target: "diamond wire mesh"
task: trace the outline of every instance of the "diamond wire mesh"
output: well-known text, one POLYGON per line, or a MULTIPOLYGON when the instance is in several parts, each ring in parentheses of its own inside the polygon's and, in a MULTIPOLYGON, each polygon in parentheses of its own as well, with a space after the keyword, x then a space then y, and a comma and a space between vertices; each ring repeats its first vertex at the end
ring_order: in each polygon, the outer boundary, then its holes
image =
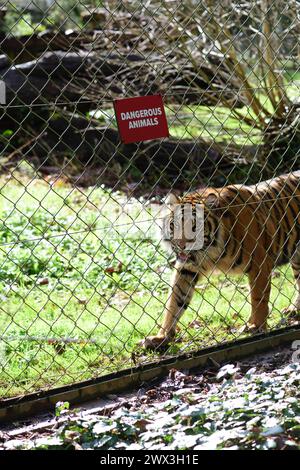
MULTIPOLYGON (((1 78, 6 87, 6 103, 1 105, 0 284, 1 305, 0 354, 0 394, 4 398, 74 382, 131 366, 237 339, 248 333, 240 329, 248 321, 251 305, 247 276, 241 272, 235 278, 228 266, 221 274, 207 271, 197 263, 202 276, 195 284, 195 295, 182 317, 182 304, 189 303, 191 278, 178 301, 179 285, 171 287, 171 273, 191 269, 165 250, 159 241, 160 209, 167 193, 186 194, 197 189, 200 196, 205 189, 240 184, 240 189, 227 205, 233 210, 241 206, 230 227, 233 235, 238 224, 243 234, 231 246, 232 266, 242 256, 256 257, 260 232, 251 234, 253 220, 262 220, 265 227, 276 212, 278 226, 272 235, 284 252, 289 242, 294 246, 297 235, 298 220, 291 220, 299 185, 267 186, 267 192, 256 200, 257 207, 248 223, 242 209, 252 203, 246 186, 298 169, 299 119, 298 109, 299 5, 296 1, 259 2, 163 1, 158 2, 118 1, 85 3, 67 0, 3 2, 0 10, 1 78), (126 145, 120 142, 113 113, 112 99, 156 93, 163 94, 171 135, 170 139, 126 145), (137 344, 144 338, 158 333, 169 298, 176 303, 171 328, 175 328, 175 318, 181 316, 176 325, 176 335, 163 350, 149 352, 137 344), (246 246, 252 235, 258 240, 254 247, 246 246), (248 196, 241 204, 241 194, 248 196)), ((272 289, 268 322, 270 330, 292 323, 297 312, 297 305, 287 313, 284 309, 290 304, 295 288, 291 268, 274 264, 273 271, 265 276, 271 279, 272 289)), ((257 276, 270 264, 271 253, 267 246, 257 276)), ((263 289, 259 285, 256 292, 262 301, 263 289)), ((143 345, 160 345, 154 338, 143 345)))

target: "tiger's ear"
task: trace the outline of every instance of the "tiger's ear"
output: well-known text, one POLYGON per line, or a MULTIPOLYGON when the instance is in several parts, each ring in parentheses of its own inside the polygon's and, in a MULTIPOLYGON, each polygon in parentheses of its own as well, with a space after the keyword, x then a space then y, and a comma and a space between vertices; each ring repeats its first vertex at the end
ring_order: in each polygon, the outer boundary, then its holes
POLYGON ((175 205, 180 203, 180 198, 174 194, 170 192, 165 201, 165 204, 169 210, 173 210, 175 206, 175 205))
POLYGON ((205 206, 209 209, 216 209, 220 208, 220 198, 216 195, 212 193, 213 194, 209 194, 205 200, 205 206))

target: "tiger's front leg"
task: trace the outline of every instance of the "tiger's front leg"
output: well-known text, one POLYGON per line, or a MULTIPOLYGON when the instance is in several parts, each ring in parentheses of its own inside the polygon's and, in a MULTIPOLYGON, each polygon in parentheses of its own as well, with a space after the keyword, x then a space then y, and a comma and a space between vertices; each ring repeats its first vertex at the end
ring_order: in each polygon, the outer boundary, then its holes
POLYGON ((145 338, 140 344, 147 349, 156 349, 167 345, 174 338, 177 323, 191 301, 194 290, 199 277, 199 273, 191 270, 189 268, 181 266, 176 268, 171 280, 171 286, 165 308, 162 326, 156 336, 150 336, 145 338))

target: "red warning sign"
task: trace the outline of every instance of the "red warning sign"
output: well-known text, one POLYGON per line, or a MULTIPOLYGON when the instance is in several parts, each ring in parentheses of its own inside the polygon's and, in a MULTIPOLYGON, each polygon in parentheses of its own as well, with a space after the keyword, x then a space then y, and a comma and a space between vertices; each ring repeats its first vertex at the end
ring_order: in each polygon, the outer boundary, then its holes
POLYGON ((161 95, 149 95, 147 96, 123 99, 114 101, 114 107, 119 131, 122 142, 127 143, 139 142, 142 141, 156 139, 169 136, 168 126, 161 95))

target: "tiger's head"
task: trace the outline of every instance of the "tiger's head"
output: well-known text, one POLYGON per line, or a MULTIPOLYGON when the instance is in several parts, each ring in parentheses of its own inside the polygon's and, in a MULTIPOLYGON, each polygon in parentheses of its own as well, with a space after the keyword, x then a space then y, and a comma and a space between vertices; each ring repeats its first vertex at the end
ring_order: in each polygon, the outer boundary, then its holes
POLYGON ((206 255, 209 257, 214 255, 219 250, 221 234, 221 221, 219 207, 219 198, 215 193, 207 194, 193 193, 180 198, 173 194, 169 195, 165 203, 168 211, 163 220, 163 240, 167 248, 175 254, 178 262, 186 264, 198 264, 201 258, 206 255))

